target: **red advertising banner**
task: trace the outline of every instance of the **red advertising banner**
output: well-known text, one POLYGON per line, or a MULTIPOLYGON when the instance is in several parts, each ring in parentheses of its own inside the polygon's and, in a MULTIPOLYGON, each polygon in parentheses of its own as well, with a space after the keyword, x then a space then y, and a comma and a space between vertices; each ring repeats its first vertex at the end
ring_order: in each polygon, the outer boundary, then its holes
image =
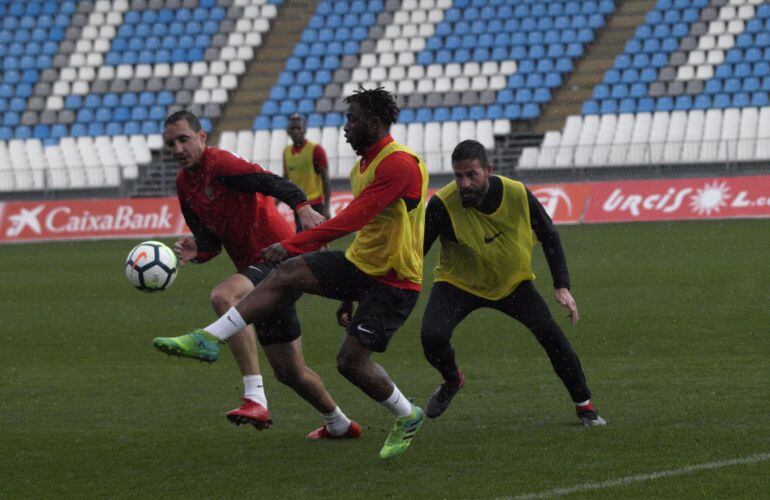
POLYGON ((132 199, 69 200, 32 202, 11 202, 0 204, 0 242, 13 242, 57 240, 155 237, 170 236, 180 234, 187 230, 176 198, 142 198, 132 199))
POLYGON ((589 202, 582 222, 616 222, 766 217, 770 217, 770 176, 749 176, 745 177, 730 177, 607 182, 593 184, 589 202))
MULTIPOLYGON (((582 223, 770 217, 770 175, 769 176, 732 177, 551 184, 534 184, 527 186, 538 198, 556 223, 582 223)), ((79 239, 144 238, 172 237, 190 232, 185 224, 176 197, 160 198, 75 200, 0 203, 0 243, 79 239)), ((351 192, 337 192, 332 195, 331 214, 339 213, 352 199, 351 192)), ((293 225, 293 214, 283 203, 278 210, 293 225)))
POLYGON ((593 186, 589 183, 566 183, 564 184, 532 185, 527 185, 530 190, 538 199, 556 224, 569 223, 576 223, 580 222, 591 192, 593 186))

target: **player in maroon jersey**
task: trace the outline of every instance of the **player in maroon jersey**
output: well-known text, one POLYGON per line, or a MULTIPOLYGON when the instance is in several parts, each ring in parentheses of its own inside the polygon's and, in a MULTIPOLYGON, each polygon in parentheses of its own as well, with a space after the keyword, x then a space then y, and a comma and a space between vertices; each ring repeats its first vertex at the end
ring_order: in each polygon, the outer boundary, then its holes
MULTIPOLYGON (((262 261, 261 250, 288 237, 294 233, 267 196, 275 197, 292 208, 304 227, 313 227, 324 221, 324 217, 312 209, 301 189, 294 184, 230 152, 206 146, 206 134, 195 114, 180 110, 166 118, 163 135, 165 144, 180 167, 177 177, 177 192, 183 215, 194 236, 181 238, 173 248, 183 264, 206 262, 226 249, 237 270, 211 291, 211 302, 216 314, 222 315, 267 276, 275 266, 262 261)), ((300 327, 293 300, 278 308, 270 317, 254 325, 249 325, 227 341, 243 375, 245 390, 242 406, 227 413, 228 419, 235 424, 250 423, 260 430, 272 425, 264 393, 255 340, 255 333, 278 380, 290 386, 322 414, 326 425, 308 435, 309 438, 356 437, 360 436, 360 426, 346 417, 326 390, 320 377, 305 364, 301 350, 300 327)), ((211 363, 218 358, 219 347, 203 341, 196 348, 205 352, 203 358, 211 363)), ((156 348, 169 354, 179 355, 183 352, 172 342, 155 342, 156 348)))

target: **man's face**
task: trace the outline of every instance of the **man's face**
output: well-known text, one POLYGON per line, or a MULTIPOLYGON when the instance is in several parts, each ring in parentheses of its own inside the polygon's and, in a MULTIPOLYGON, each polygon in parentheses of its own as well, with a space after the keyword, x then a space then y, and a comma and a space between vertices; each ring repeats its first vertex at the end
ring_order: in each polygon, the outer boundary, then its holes
POLYGON ((378 136, 377 122, 375 118, 367 116, 364 111, 358 103, 352 103, 348 106, 347 113, 347 121, 344 127, 344 134, 347 141, 358 155, 363 155, 366 148, 377 142, 378 136))
POLYGON ((296 119, 290 120, 287 129, 287 133, 295 146, 299 146, 303 144, 305 140, 306 126, 304 120, 296 119))
POLYGON ((204 130, 194 132, 190 127, 187 121, 183 119, 166 125, 163 135, 164 143, 167 149, 173 156, 180 168, 189 169, 195 168, 199 163, 206 145, 206 134, 204 130))
POLYGON ((491 176, 493 168, 491 165, 484 167, 479 159, 466 159, 453 163, 453 169, 456 183, 460 193, 462 205, 465 207, 478 207, 484 199, 489 186, 489 177, 491 176))

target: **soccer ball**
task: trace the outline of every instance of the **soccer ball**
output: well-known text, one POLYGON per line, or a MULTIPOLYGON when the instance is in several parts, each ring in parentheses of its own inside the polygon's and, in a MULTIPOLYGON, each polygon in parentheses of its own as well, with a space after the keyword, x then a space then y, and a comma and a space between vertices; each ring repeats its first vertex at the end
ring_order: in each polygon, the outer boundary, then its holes
POLYGON ((177 257, 169 247, 159 241, 144 241, 133 248, 126 259, 125 268, 126 277, 135 288, 145 292, 155 292, 162 291, 171 286, 175 279, 178 268, 177 257))

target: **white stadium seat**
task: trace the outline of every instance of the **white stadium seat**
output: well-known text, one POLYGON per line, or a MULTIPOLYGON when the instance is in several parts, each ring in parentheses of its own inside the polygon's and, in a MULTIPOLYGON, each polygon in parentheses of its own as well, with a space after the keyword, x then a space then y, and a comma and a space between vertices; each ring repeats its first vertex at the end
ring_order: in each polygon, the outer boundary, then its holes
POLYGON ((669 125, 669 129, 663 151, 663 156, 662 158, 664 163, 674 163, 679 162, 686 130, 687 118, 687 111, 677 110, 670 113, 669 125))
POLYGON ((619 115, 615 130, 615 133, 612 139, 606 159, 606 164, 613 165, 618 165, 623 164, 626 160, 626 154, 632 139, 635 122, 635 115, 631 113, 623 113, 619 115))
POLYGON ((682 146, 681 161, 685 163, 697 162, 700 151, 700 148, 702 140, 705 117, 705 112, 702 110, 691 110, 688 114, 687 122, 685 128, 684 142, 682 146))

